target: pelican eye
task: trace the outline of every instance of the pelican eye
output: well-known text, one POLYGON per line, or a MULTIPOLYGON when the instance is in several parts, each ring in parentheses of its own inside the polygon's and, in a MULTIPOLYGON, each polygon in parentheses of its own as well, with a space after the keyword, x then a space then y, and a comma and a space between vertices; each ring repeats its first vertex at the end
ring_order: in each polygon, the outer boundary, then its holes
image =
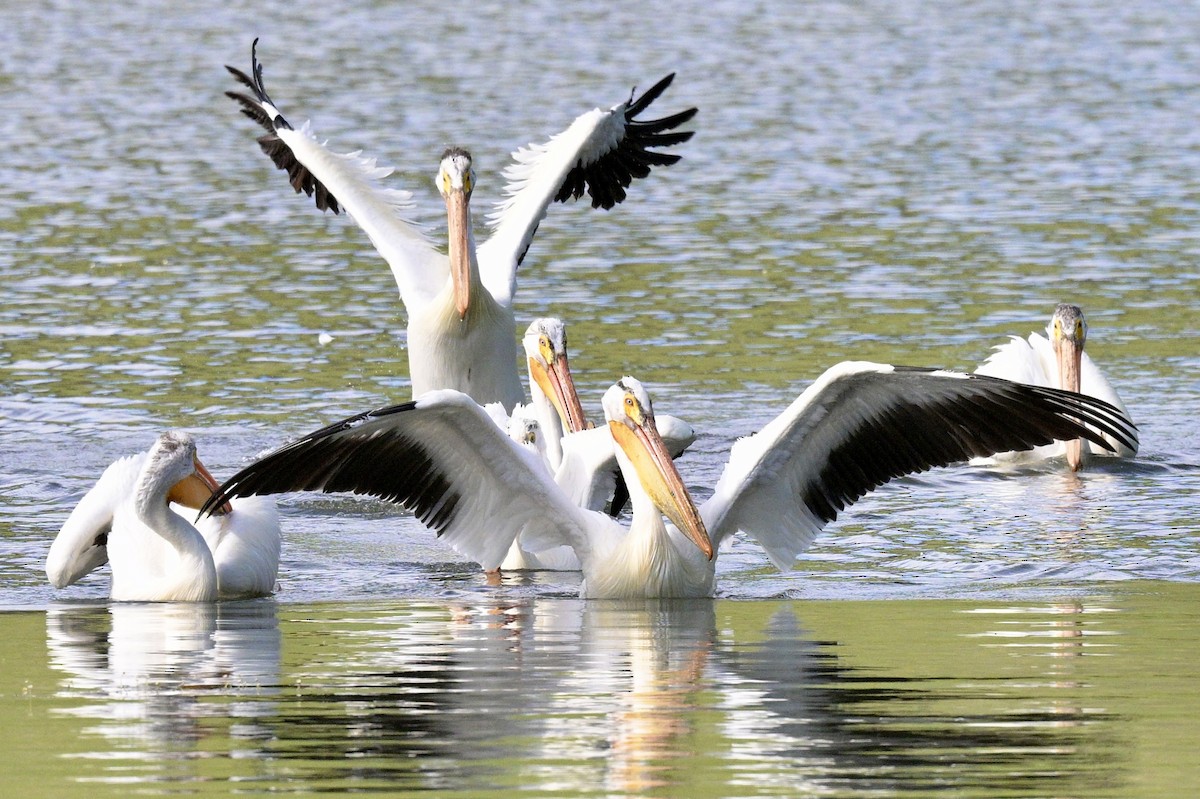
POLYGON ((626 415, 632 419, 636 423, 640 424, 641 418, 640 405, 634 396, 627 394, 624 399, 624 403, 626 410, 626 415))

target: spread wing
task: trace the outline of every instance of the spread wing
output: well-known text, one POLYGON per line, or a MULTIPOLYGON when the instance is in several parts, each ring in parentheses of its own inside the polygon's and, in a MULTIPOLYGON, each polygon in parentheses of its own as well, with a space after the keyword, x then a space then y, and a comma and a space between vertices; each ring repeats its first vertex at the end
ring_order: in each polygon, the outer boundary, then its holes
POLYGON ((633 180, 647 177, 653 167, 675 164, 682 156, 657 149, 681 144, 691 138, 694 131, 675 131, 698 112, 695 107, 657 119, 637 118, 670 86, 675 74, 668 75, 639 97, 616 105, 607 110, 595 109, 581 115, 565 130, 541 144, 531 144, 513 153, 514 162, 505 170, 506 195, 489 217, 494 232, 479 248, 479 263, 488 285, 515 280, 515 274, 550 203, 578 199, 587 193, 593 207, 608 209, 623 201, 633 180))
POLYGON ((83 497, 69 515, 50 547, 45 567, 48 579, 56 588, 67 587, 108 562, 107 545, 116 510, 120 504, 129 500, 146 456, 145 452, 121 458, 109 465, 95 484, 83 497))
POLYGON ((257 142, 278 168, 286 172, 293 188, 314 198, 318 209, 334 211, 346 210, 367 235, 391 268, 406 306, 410 307, 432 296, 442 288, 448 276, 448 258, 436 250, 419 228, 402 218, 413 208, 412 195, 407 191, 382 187, 379 181, 392 173, 391 169, 377 166, 374 159, 362 156, 361 152, 335 153, 315 138, 307 121, 297 130, 285 119, 264 88, 261 65, 256 56, 257 38, 252 48, 251 74, 247 74, 232 66, 225 67, 250 93, 230 91, 225 93, 241 105, 243 113, 260 124, 267 131, 257 142))
POLYGON ((587 514, 572 505, 554 483, 536 455, 517 444, 469 396, 449 389, 426 393, 414 401, 373 410, 340 421, 275 450, 232 476, 202 509, 202 515, 232 497, 300 491, 347 492, 369 495, 404 506, 454 549, 489 570, 498 567, 516 536, 525 530, 532 540, 563 543, 563 535, 582 539, 587 514))
POLYGON ((754 435, 736 442, 712 497, 700 510, 715 545, 737 529, 752 535, 779 569, 785 569, 837 513, 875 487, 900 476, 1000 452, 1082 437, 1108 448, 1102 433, 1126 445, 1137 438, 1134 426, 1119 410, 1099 399, 1050 388, 1026 385, 986 376, 858 362, 844 362, 829 369, 775 419, 754 435))

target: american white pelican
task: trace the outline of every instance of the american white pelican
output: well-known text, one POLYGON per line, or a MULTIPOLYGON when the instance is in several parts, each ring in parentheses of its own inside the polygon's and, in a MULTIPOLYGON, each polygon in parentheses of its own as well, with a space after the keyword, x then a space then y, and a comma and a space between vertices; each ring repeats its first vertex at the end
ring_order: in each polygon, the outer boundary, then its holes
POLYGON ((493 234, 476 249, 468 202, 476 183, 469 152, 455 147, 444 152, 435 182, 446 203, 449 234, 448 254, 439 253, 418 229, 401 217, 413 207, 411 192, 382 188, 378 180, 392 173, 359 153, 337 154, 316 140, 307 122, 297 131, 286 121, 265 90, 254 44, 251 75, 226 67, 252 94, 228 92, 248 115, 268 131, 258 142, 279 168, 287 171, 293 188, 315 197, 318 209, 347 210, 391 267, 408 315, 407 345, 413 397, 434 389, 451 388, 465 392, 481 404, 500 401, 508 411, 524 398, 517 370, 513 305, 517 270, 551 201, 578 199, 587 191, 594 206, 608 209, 625 199, 625 188, 636 178, 647 177, 652 167, 674 164, 681 156, 650 149, 680 144, 692 136, 692 131, 674 132, 697 112, 695 107, 654 121, 636 119, 669 85, 674 75, 667 76, 638 98, 580 115, 566 130, 543 143, 518 150, 505 174, 509 184, 490 219, 493 234))
POLYGON ((404 505, 452 547, 490 569, 499 564, 518 532, 537 548, 567 544, 577 553, 584 575, 582 596, 620 598, 709 596, 714 589, 715 554, 724 539, 739 529, 756 539, 776 566, 785 570, 837 512, 873 488, 895 477, 988 454, 1081 435, 1099 443, 1104 439, 1075 419, 1121 439, 1130 437, 1132 425, 1112 407, 1091 397, 979 376, 850 361, 831 368, 760 432, 736 443, 712 497, 697 510, 658 434, 649 397, 636 379, 623 378, 604 395, 605 416, 632 499, 633 521, 628 529, 606 515, 576 507, 549 478, 535 456, 514 443, 467 396, 451 391, 431 392, 415 401, 364 413, 329 426, 274 451, 228 480, 207 504, 213 508, 232 497, 305 490, 365 493, 404 505))
MULTIPOLYGON (((549 317, 533 320, 522 339, 527 362, 533 410, 539 422, 548 464, 559 486, 566 490, 578 506, 593 510, 603 510, 614 500, 610 515, 618 515, 628 498, 618 468, 611 436, 603 429, 594 428, 587 420, 578 397, 569 365, 565 324, 558 318, 549 317)), ((673 458, 679 457, 695 440, 695 432, 691 425, 673 416, 659 416, 659 431, 673 458)))
MULTIPOLYGON (((609 509, 610 515, 618 516, 628 497, 619 472, 612 438, 606 429, 591 427, 582 409, 570 370, 567 352, 565 324, 558 318, 547 317, 533 320, 522 339, 527 362, 532 403, 527 406, 518 406, 507 420, 497 413, 498 423, 509 432, 510 437, 541 456, 557 484, 577 507, 593 510, 609 509)), ((536 551, 526 546, 523 537, 517 536, 501 566, 501 570, 579 570, 579 560, 569 546, 559 546, 549 550, 536 551)), ((672 456, 677 458, 696 438, 691 425, 673 417, 660 417, 660 431, 672 456)))
POLYGON ((567 353, 565 324, 559 318, 545 317, 534 320, 527 329, 522 340, 528 371, 532 409, 543 433, 547 459, 551 470, 558 470, 563 458, 563 438, 565 434, 583 431, 589 426, 573 382, 567 353))
POLYGON ((199 460, 192 436, 178 430, 163 433, 148 451, 114 461, 74 509, 51 546, 46 563, 46 574, 56 589, 70 585, 108 561, 112 567, 111 598, 134 601, 198 601, 268 595, 274 590, 280 551, 280 528, 274 502, 261 498, 234 501, 223 513, 204 517, 194 526, 169 505, 198 509, 219 485, 199 460))
MULTIPOLYGON (((1070 304, 1059 304, 1055 308, 1044 337, 1035 332, 1030 334, 1027 341, 1013 335, 1008 342, 999 346, 975 372, 1028 384, 1058 388, 1102 399, 1119 410, 1127 420, 1131 418, 1122 401, 1103 374, 1084 350, 1087 334, 1087 325, 1081 308, 1070 304)), ((1135 429, 1127 442, 1105 435, 1109 448, 1098 448, 1081 439, 1058 441, 1029 450, 1001 453, 992 458, 975 461, 980 464, 1023 464, 1064 456, 1071 470, 1078 470, 1086 456, 1132 457, 1137 454, 1139 440, 1135 429)))

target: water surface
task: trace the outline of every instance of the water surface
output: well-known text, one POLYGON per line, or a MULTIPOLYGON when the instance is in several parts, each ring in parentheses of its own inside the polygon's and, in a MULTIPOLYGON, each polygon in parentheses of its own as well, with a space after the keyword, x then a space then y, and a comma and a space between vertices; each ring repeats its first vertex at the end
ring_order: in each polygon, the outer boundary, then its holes
POLYGON ((23 767, 13 788, 35 786, 56 796, 124 794, 134 785, 151 794, 298 793, 340 791, 486 796, 916 796, 1167 795, 1194 775, 1198 699, 1185 672, 1194 657, 1195 585, 1126 583, 1109 592, 1033 601, 702 601, 639 603, 493 597, 475 604, 392 601, 326 604, 251 602, 214 606, 59 604, 44 613, 6 613, 6 629, 34 640, 28 657, 12 658, 2 680, 5 729, 34 724, 35 734, 5 749, 23 767))
POLYGON ((79 792, 422 790, 450 794, 649 795, 1152 795, 1199 782, 1188 758, 1197 738, 1190 637, 1197 614, 1200 365, 1200 150, 1199 11, 1172 3, 744 3, 406 3, 401 5, 240 2, 193 12, 135 0, 115 6, 14 2, 0 14, 0 566, 3 769, 20 786, 79 792), (397 169, 392 185, 415 191, 419 219, 444 236, 432 175, 446 144, 470 146, 479 172, 478 208, 500 199, 506 154, 675 71, 662 111, 700 106, 683 161, 634 187, 629 202, 606 214, 578 205, 552 209, 519 274, 518 323, 551 313, 568 319, 573 369, 589 410, 617 376, 633 373, 650 387, 659 410, 691 420, 701 436, 679 467, 697 497, 708 496, 732 441, 761 427, 826 367, 846 358, 970 369, 1006 336, 1041 329, 1057 301, 1081 303, 1091 323, 1089 344, 1141 427, 1139 458, 1086 471, 1003 474, 958 467, 900 480, 854 504, 785 575, 746 540, 720 557, 717 602, 620 609, 577 602, 577 575, 508 575, 497 588, 390 505, 346 497, 284 497, 285 555, 274 599, 206 608, 109 606, 106 571, 57 593, 40 571, 51 537, 105 466, 174 426, 195 432, 206 464, 221 477, 263 450, 355 411, 408 398, 403 316, 390 273, 349 220, 317 213, 258 152, 254 127, 227 98, 226 62, 245 68, 256 35, 272 95, 294 123, 308 117, 336 150, 362 149, 397 169))

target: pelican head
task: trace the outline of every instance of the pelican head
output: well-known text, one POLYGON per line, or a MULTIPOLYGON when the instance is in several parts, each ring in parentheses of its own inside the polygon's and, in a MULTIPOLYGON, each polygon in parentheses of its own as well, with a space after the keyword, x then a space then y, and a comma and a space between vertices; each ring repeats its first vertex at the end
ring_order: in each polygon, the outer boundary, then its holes
POLYGON ((471 262, 473 256, 471 241, 471 226, 468 204, 474 185, 474 175, 471 156, 465 149, 451 148, 443 152, 435 184, 446 202, 448 219, 450 272, 454 290, 456 309, 461 319, 465 319, 470 306, 471 262))
POLYGON ((641 485, 658 509, 674 523, 676 527, 697 545, 711 561, 713 554, 713 546, 705 526, 657 430, 649 396, 639 381, 630 377, 624 377, 604 394, 603 401, 605 416, 614 440, 631 463, 641 485))
MULTIPOLYGON (((153 493, 163 496, 166 502, 198 510, 219 490, 219 484, 199 459, 193 438, 185 432, 175 430, 161 434, 149 451, 143 473, 161 488, 153 493)), ((217 513, 228 513, 231 507, 226 502, 217 513)))
POLYGON ((508 421, 507 431, 511 439, 521 445, 529 448, 538 454, 545 456, 545 444, 540 423, 536 417, 531 406, 519 404, 515 407, 508 421))
MULTIPOLYGON (((1082 310, 1077 306, 1069 304, 1058 304, 1047 327, 1047 334, 1056 357, 1058 369, 1058 388, 1078 393, 1081 389, 1081 361, 1087 334, 1087 325, 1082 310)), ((1069 467, 1073 470, 1079 470, 1082 460, 1082 444, 1079 439, 1068 442, 1066 455, 1069 467)))
POLYGON ((565 324, 558 318, 539 318, 530 324, 522 340, 531 379, 555 408, 565 431, 578 432, 588 427, 573 381, 567 358, 565 324))

